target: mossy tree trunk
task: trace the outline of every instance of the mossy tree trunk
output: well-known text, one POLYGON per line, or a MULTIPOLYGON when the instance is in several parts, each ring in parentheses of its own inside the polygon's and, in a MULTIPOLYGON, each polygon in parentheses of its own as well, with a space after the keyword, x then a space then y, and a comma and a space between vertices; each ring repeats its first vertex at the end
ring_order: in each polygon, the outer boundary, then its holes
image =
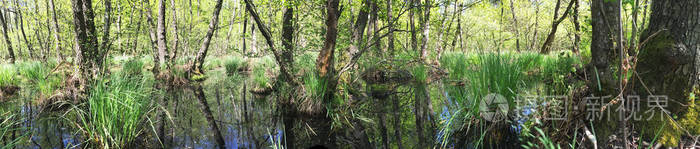
MULTIPOLYGON (((73 12, 73 20, 75 32, 75 37, 77 41, 75 62, 78 66, 78 72, 74 73, 74 77, 80 77, 80 83, 78 89, 86 91, 85 85, 91 82, 92 79, 96 77, 100 69, 100 66, 98 62, 99 56, 99 52, 94 21, 94 13, 92 7, 92 0, 71 0, 73 12)), ((87 91, 82 93, 86 95, 87 91)))
MULTIPOLYGON (((648 27, 642 34, 639 39, 643 44, 646 39, 647 42, 640 47, 639 60, 636 72, 640 79, 635 82, 635 89, 639 95, 663 95, 668 96, 668 106, 664 108, 669 111, 671 116, 677 116, 682 119, 686 116, 689 107, 683 106, 689 103, 689 95, 692 91, 693 87, 697 87, 700 74, 700 55, 697 54, 700 50, 700 1, 694 0, 658 0, 652 2, 650 23, 648 27)), ((677 145, 678 132, 675 136, 662 135, 660 141, 668 146, 673 146, 677 145)), ((660 124, 667 118, 661 119, 658 118, 651 121, 644 121, 647 125, 645 129, 660 129, 660 124)), ((664 134, 673 133, 672 131, 664 131, 664 134)), ((669 126, 665 128, 669 130, 669 126)))

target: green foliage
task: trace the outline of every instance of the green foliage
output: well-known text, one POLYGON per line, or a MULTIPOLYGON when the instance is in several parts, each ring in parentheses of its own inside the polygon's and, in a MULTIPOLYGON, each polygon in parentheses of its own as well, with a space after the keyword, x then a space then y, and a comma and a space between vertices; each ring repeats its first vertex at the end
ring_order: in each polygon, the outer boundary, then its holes
MULTIPOLYGON (((521 146, 526 149, 562 149, 561 145, 551 140, 550 135, 549 137, 542 129, 535 127, 534 130, 538 133, 536 134, 532 134, 532 130, 528 129, 523 130, 523 135, 525 137, 520 140, 524 142, 521 146), (537 142, 533 142, 530 140, 533 140, 537 142)), ((572 149, 573 148, 575 144, 571 144, 569 145, 572 149)))
POLYGON ((84 110, 76 108, 79 121, 78 126, 88 140, 89 143, 101 148, 125 148, 132 144, 136 137, 143 132, 142 127, 147 111, 149 111, 148 106, 151 90, 150 86, 143 77, 130 77, 125 73, 117 73, 110 76, 107 80, 98 82, 108 82, 106 83, 95 83, 91 90, 84 110))

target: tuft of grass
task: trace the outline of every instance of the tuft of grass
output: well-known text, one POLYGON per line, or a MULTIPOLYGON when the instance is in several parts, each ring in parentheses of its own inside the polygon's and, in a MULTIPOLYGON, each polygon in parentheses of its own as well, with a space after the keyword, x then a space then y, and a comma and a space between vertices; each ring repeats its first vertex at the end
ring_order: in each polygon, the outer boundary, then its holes
POLYGON ((270 86, 269 82, 270 82, 269 78, 266 74, 266 68, 258 65, 253 68, 253 71, 252 75, 253 81, 256 86, 256 87, 263 88, 270 86))
POLYGON ((142 74, 142 70, 144 66, 144 62, 140 60, 136 59, 130 59, 128 60, 122 64, 122 72, 125 77, 130 77, 128 78, 135 77, 139 77, 144 74, 142 74))
POLYGON ((56 64, 50 61, 45 63, 36 61, 37 62, 24 62, 17 65, 18 70, 20 75, 24 77, 29 84, 28 85, 32 88, 37 89, 40 95, 47 97, 53 94, 53 93, 60 85, 62 80, 61 76, 56 75, 52 74, 52 69, 56 64))
MULTIPOLYGON (((479 108, 479 104, 482 98, 489 94, 494 93, 499 94, 505 97, 508 103, 510 108, 514 108, 517 94, 522 91, 527 87, 525 72, 535 67, 540 56, 533 54, 522 55, 515 53, 483 53, 471 55, 467 55, 460 53, 450 53, 443 56, 440 63, 447 69, 449 76, 445 81, 448 101, 448 107, 453 111, 442 125, 440 129, 441 144, 445 146, 450 139, 450 134, 454 134, 455 130, 472 130, 475 132, 466 132, 470 134, 485 134, 487 130, 481 131, 478 129, 470 129, 470 127, 476 127, 484 124, 476 123, 472 124, 474 119, 480 119, 479 108)), ((470 144, 475 145, 481 144, 483 139, 476 138, 472 138, 470 144)))
MULTIPOLYGON (((150 86, 143 77, 137 76, 131 76, 126 72, 120 72, 110 75, 108 79, 97 81, 106 83, 94 83, 87 101, 86 110, 78 109, 78 126, 88 140, 89 144, 94 145, 98 148, 126 148, 130 146, 137 136, 144 132, 141 126, 144 122, 148 108, 149 96, 151 92, 150 86)), ((128 67, 134 67, 134 71, 138 64, 124 64, 128 67)))
POLYGON ((0 86, 14 86, 19 84, 19 80, 16 77, 16 73, 17 75, 16 69, 14 66, 14 65, 7 64, 3 64, 1 65, 0 66, 0 86))
POLYGON ((247 64, 242 58, 238 57, 231 57, 224 61, 224 66, 226 70, 227 75, 231 76, 232 75, 236 74, 241 68, 245 68, 248 67, 247 64))

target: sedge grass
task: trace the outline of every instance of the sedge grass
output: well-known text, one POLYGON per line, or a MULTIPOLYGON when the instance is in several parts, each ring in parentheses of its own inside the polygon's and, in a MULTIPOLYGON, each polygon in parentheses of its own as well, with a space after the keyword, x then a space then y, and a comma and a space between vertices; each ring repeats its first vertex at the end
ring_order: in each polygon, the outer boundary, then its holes
POLYGON ((133 142, 143 131, 142 125, 145 119, 148 110, 149 96, 151 92, 151 87, 142 76, 133 76, 134 73, 139 74, 141 69, 131 68, 137 66, 142 66, 139 61, 134 64, 125 64, 125 70, 134 71, 139 70, 138 72, 128 72, 122 71, 111 75, 106 79, 96 81, 92 87, 84 109, 78 109, 78 117, 79 121, 77 125, 86 137, 86 141, 91 145, 95 145, 95 148, 128 148, 133 142))
POLYGON ((14 86, 19 84, 19 80, 16 77, 16 67, 15 69, 14 65, 8 64, 3 64, 1 65, 0 66, 0 86, 14 86))

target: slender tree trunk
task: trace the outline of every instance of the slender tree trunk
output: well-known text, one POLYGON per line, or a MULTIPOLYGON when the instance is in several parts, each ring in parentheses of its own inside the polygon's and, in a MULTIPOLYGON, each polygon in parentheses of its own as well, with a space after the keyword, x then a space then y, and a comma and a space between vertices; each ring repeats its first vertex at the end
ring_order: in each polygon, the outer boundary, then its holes
POLYGON ((550 51, 551 49, 551 45, 554 40, 559 25, 568 15, 569 11, 572 7, 576 0, 571 0, 561 17, 558 17, 558 13, 561 2, 561 0, 558 0, 556 5, 555 7, 552 25, 550 32, 542 46, 541 50, 540 48, 540 53, 546 53, 550 51))
POLYGON ((30 59, 31 58, 35 58, 35 52, 33 48, 33 45, 28 40, 25 33, 24 22, 22 11, 22 9, 19 4, 19 0, 15 0, 15 5, 17 17, 19 18, 18 23, 19 21, 19 26, 22 37, 25 42, 25 44, 27 47, 30 59))
MULTIPOLYGON (((37 41, 39 46, 39 51, 38 49, 39 54, 38 57, 42 60, 46 60, 46 55, 48 51, 44 51, 48 49, 47 44, 46 45, 42 38, 48 36, 43 36, 41 31, 40 30, 42 27, 41 23, 38 16, 39 16, 39 4, 37 0, 33 0, 34 6, 34 14, 35 14, 33 18, 34 20, 35 26, 30 29, 34 31, 34 37, 37 41)), ((50 36, 50 29, 48 24, 47 24, 46 28, 50 36)), ((48 15, 48 10, 47 13, 48 15)))
MULTIPOLYGON (((512 0, 510 0, 510 8, 513 21, 513 29, 516 35, 515 34, 516 44, 516 51, 520 51, 520 32, 518 20, 516 16, 516 13, 514 7, 514 1, 512 0)), ((576 0, 571 0, 574 1, 576 0)))
POLYGON ((425 8, 423 8, 423 15, 421 21, 422 36, 421 45, 421 51, 420 56, 421 60, 425 62, 427 60, 428 52, 428 44, 429 38, 430 24, 429 26, 431 4, 431 0, 425 0, 425 4, 423 4, 425 8))
POLYGON ((354 24, 353 29, 351 40, 352 44, 351 42, 348 53, 348 58, 352 58, 359 53, 358 45, 359 46, 364 34, 365 28, 367 24, 368 18, 368 11, 370 3, 369 0, 364 0, 363 3, 363 8, 360 9, 357 19, 354 24))
POLYGON ((160 70, 161 62, 159 56, 159 49, 157 46, 156 23, 153 20, 150 4, 148 0, 144 2, 146 3, 145 4, 142 9, 145 9, 146 11, 147 22, 149 27, 149 32, 151 44, 152 52, 153 59, 154 63, 152 71, 154 75, 155 75, 159 74, 160 70))
POLYGON ((172 11, 172 18, 171 23, 173 30, 173 35, 172 33, 173 38, 172 43, 172 49, 171 47, 172 52, 170 59, 169 66, 175 65, 176 60, 178 52, 178 48, 179 40, 178 33, 177 14, 176 6, 175 4, 175 0, 171 0, 170 2, 172 11))
POLYGON ((420 9, 418 5, 417 7, 416 1, 419 1, 417 0, 409 0, 409 22, 410 29, 411 35, 411 46, 412 50, 418 50, 417 38, 415 26, 414 17, 415 10, 413 10, 417 8, 420 9))
POLYGON ((389 34, 387 38, 388 51, 389 51, 391 55, 394 55, 395 51, 394 50, 394 33, 393 15, 392 0, 387 0, 387 22, 389 34))
POLYGON ((573 0, 571 1, 575 1, 573 10, 572 19, 572 23, 573 21, 575 31, 574 36, 574 45, 572 50, 574 53, 578 53, 580 50, 580 45, 581 37, 580 26, 578 18, 579 14, 579 0, 573 0))
POLYGON ((215 6, 213 15, 209 25, 209 29, 199 50, 195 58, 195 62, 191 65, 190 72, 196 71, 202 73, 203 73, 203 69, 202 69, 205 58, 214 32, 217 28, 218 23, 219 19, 219 15, 222 5, 222 0, 217 0, 217 2, 215 6), (196 70, 194 69, 195 67, 196 65, 196 70))
POLYGON ((61 46, 60 29, 58 20, 57 19, 57 14, 55 8, 54 0, 49 0, 49 6, 52 12, 53 24, 53 29, 55 42, 54 49, 55 51, 59 57, 59 61, 61 61, 65 59, 61 51, 62 51, 61 46))
POLYGON ((7 49, 9 53, 9 62, 13 64, 15 63, 15 56, 11 41, 8 35, 8 31, 5 15, 3 12, 4 7, 3 9, 0 9, 0 23, 2 23, 3 33, 3 34, 6 44, 7 49))
POLYGON ((102 0, 104 1, 105 9, 105 13, 104 17, 105 23, 103 28, 103 32, 102 41, 100 48, 101 50, 99 58, 98 65, 102 65, 102 64, 110 50, 111 43, 110 41, 110 37, 111 17, 111 13, 112 9, 111 0, 102 0))
MULTIPOLYGON (((319 79, 324 80, 322 84, 326 89, 325 93, 323 93, 322 104, 329 104, 334 98, 335 90, 336 92, 337 80, 335 75, 334 60, 334 55, 338 30, 337 27, 340 14, 338 7, 339 5, 339 0, 326 0, 326 10, 327 10, 325 23, 326 25, 326 29, 324 45, 319 54, 316 61, 316 68, 319 79)), ((314 116, 312 124, 317 130, 317 134, 311 138, 320 145, 323 145, 329 148, 336 148, 335 143, 335 138, 330 129, 330 118, 326 116, 326 110, 323 109, 314 116)))
MULTIPOLYGON (((169 62, 167 58, 168 58, 167 40, 165 19, 166 15, 166 4, 165 0, 159 0, 159 14, 157 20, 157 24, 156 35, 157 39, 158 57, 159 61, 163 64, 164 64, 169 67, 170 65, 167 63, 169 62)), ((160 67, 160 65, 157 66, 160 67)))

